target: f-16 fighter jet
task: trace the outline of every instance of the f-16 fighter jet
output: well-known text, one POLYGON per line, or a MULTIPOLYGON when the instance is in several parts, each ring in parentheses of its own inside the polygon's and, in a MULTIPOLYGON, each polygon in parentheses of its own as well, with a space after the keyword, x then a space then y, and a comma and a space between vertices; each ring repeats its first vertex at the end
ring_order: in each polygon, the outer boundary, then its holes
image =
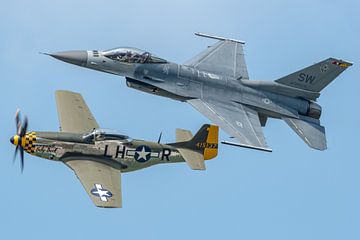
POLYGON ((24 152, 46 159, 63 162, 74 171, 89 196, 96 206, 108 208, 121 208, 122 204, 120 174, 137 170, 163 163, 169 163, 186 162, 193 170, 205 170, 204 160, 208 160, 217 156, 218 142, 218 126, 206 124, 193 136, 189 130, 176 129, 176 143, 160 144, 160 137, 158 142, 154 142, 132 139, 115 131, 101 129, 80 94, 66 91, 56 91, 56 98, 61 132, 27 132, 28 121, 26 117, 22 124, 18 111, 16 117, 17 134, 11 138, 10 142, 16 146, 15 155, 20 150, 21 170, 24 166, 24 152))
POLYGON ((226 38, 199 33, 195 34, 200 36, 219 40, 195 57, 183 64, 172 63, 140 49, 123 47, 104 51, 71 51, 48 54, 57 59, 80 66, 126 77, 127 86, 153 94, 187 102, 217 125, 232 137, 236 138, 238 142, 223 141, 222 143, 266 151, 271 151, 265 140, 262 129, 266 124, 268 118, 275 118, 284 120, 301 138, 306 144, 315 149, 323 150, 327 148, 325 133, 325 129, 320 123, 322 108, 316 101, 322 90, 340 74, 353 64, 339 59, 330 58, 290 74, 274 81, 268 81, 250 80, 245 62, 243 50, 244 42, 226 38))

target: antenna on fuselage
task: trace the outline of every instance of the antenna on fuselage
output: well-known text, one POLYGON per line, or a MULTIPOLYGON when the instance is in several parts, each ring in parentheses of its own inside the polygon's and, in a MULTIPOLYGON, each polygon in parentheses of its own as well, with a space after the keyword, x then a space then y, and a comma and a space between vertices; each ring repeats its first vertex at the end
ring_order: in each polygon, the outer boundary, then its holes
POLYGON ((159 145, 161 140, 162 135, 162 131, 160 134, 157 142, 158 142, 159 145))

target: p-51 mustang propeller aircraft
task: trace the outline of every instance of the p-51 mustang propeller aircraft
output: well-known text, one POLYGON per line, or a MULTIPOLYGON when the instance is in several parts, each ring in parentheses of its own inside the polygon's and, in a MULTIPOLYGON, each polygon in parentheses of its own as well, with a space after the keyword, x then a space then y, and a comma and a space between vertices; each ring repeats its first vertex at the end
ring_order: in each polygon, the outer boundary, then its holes
POLYGON ((194 137, 189 130, 176 129, 176 143, 160 144, 160 136, 158 142, 154 142, 132 139, 127 136, 114 131, 101 129, 80 94, 67 91, 56 91, 56 98, 61 132, 27 132, 28 121, 26 117, 21 124, 19 113, 17 111, 16 118, 17 134, 11 138, 10 142, 16 146, 15 155, 20 150, 21 164, 21 170, 24 165, 24 151, 33 155, 46 159, 63 162, 74 171, 89 196, 96 206, 109 208, 122 207, 122 203, 120 179, 120 174, 145 168, 156 164, 167 163, 186 162, 193 170, 205 170, 204 160, 208 160, 217 156, 218 146, 218 126, 204 124, 194 137))
POLYGON ((268 118, 275 118, 284 120, 301 138, 304 142, 314 149, 323 150, 327 149, 325 133, 325 129, 320 123, 322 108, 316 101, 322 90, 340 74, 353 64, 345 61, 333 58, 329 58, 274 81, 258 81, 250 80, 245 61, 243 50, 244 42, 226 38, 199 33, 195 35, 216 39, 219 41, 182 65, 173 63, 144 51, 134 48, 117 48, 105 51, 70 51, 47 54, 57 59, 73 64, 96 70, 118 75, 125 76, 128 87, 153 94, 187 102, 200 112, 211 120, 232 137, 236 138, 239 143, 225 141, 222 143, 266 151, 272 151, 266 144, 262 129, 266 124, 268 118))

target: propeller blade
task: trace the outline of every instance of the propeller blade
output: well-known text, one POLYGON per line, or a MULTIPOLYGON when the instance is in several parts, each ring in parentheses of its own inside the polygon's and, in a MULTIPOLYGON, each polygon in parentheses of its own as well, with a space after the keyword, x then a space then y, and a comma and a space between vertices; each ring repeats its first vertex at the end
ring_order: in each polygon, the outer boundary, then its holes
MULTIPOLYGON (((28 126, 28 118, 25 116, 22 124, 21 119, 20 111, 18 108, 15 115, 16 129, 17 133, 18 141, 16 144, 16 146, 14 154, 13 163, 15 162, 17 155, 17 154, 20 150, 20 159, 21 173, 23 173, 24 167, 24 149, 21 145, 21 141, 20 141, 26 134, 28 126)), ((14 145, 14 138, 11 138, 10 140, 14 145)))
POLYGON ((18 108, 15 115, 16 129, 16 131, 19 136, 20 133, 21 126, 20 115, 20 111, 18 108))
POLYGON ((14 164, 16 159, 17 153, 19 149, 19 146, 17 145, 14 152, 13 160, 13 164, 14 164))
POLYGON ((20 137, 26 136, 25 135, 27 130, 28 124, 28 119, 25 115, 23 126, 22 125, 21 130, 20 137))
POLYGON ((21 146, 20 148, 20 152, 21 164, 21 173, 23 173, 24 167, 24 150, 21 146))

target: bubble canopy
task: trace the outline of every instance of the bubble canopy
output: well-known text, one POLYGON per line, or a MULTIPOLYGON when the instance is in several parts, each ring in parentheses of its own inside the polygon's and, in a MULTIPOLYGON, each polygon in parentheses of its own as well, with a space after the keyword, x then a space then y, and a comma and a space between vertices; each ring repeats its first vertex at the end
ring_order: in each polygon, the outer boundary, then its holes
POLYGON ((84 135, 83 138, 86 142, 101 141, 115 140, 125 142, 131 141, 131 138, 126 135, 120 133, 119 131, 110 129, 94 129, 93 131, 84 135))
POLYGON ((122 47, 118 48, 116 48, 104 51, 103 50, 103 55, 106 57, 116 61, 128 63, 138 63, 142 64, 147 63, 167 63, 167 61, 156 56, 146 51, 141 50, 136 48, 122 47))

